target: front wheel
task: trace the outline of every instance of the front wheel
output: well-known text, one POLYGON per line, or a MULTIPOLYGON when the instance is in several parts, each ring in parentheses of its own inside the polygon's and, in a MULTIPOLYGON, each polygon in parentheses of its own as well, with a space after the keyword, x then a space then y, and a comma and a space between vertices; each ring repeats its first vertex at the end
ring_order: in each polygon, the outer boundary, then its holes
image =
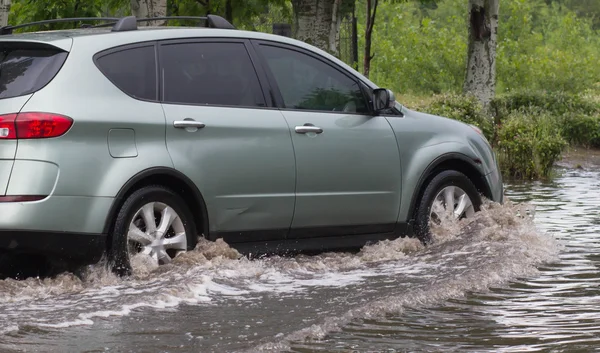
POLYGON ((457 219, 470 218, 481 209, 482 200, 480 195, 475 186, 468 177, 458 171, 450 170, 446 170, 436 175, 429 183, 426 188, 418 205, 415 222, 415 233, 418 239, 427 244, 432 241, 432 237, 430 227, 431 221, 439 225, 444 218, 457 219))
POLYGON ((138 254, 145 255, 157 265, 168 264, 178 255, 194 248, 196 244, 196 228, 191 213, 183 199, 177 194, 170 190, 161 186, 146 186, 132 193, 122 205, 115 222, 110 253, 110 257, 114 271, 120 275, 131 275, 131 259, 138 254))

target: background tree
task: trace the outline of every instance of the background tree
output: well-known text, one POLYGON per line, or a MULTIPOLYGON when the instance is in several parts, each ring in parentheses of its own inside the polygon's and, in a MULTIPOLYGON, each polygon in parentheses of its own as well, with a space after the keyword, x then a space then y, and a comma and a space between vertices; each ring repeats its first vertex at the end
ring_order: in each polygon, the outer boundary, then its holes
POLYGON ((11 6, 11 0, 0 0, 0 26, 6 26, 8 23, 8 19, 11 6))
POLYGON ((498 28, 499 4, 499 0, 469 0, 469 31, 467 55, 467 64, 464 88, 465 93, 474 95, 484 106, 488 105, 495 95, 496 81, 496 52, 498 28))
POLYGON ((355 0, 291 0, 293 10, 295 29, 294 37, 297 39, 327 51, 336 56, 339 56, 339 38, 341 21, 344 16, 351 12, 354 5, 355 0))
MULTIPOLYGON (((464 83, 464 92, 475 96, 483 105, 487 105, 494 96, 496 85, 496 53, 499 7, 499 0, 469 0, 468 15, 469 21, 467 59, 467 68, 464 83)), ((366 13, 364 46, 363 67, 363 74, 369 78, 371 63, 374 56, 371 49, 373 31, 375 24, 379 0, 366 0, 366 13)), ((421 7, 425 12, 429 8, 436 8, 436 0, 419 0, 421 7)), ((402 0, 387 0, 396 3, 402 2, 402 0)))
POLYGON ((371 61, 375 55, 371 53, 372 35, 375 22, 378 4, 378 0, 366 0, 366 14, 365 37, 364 55, 363 64, 363 72, 364 76, 369 77, 371 61))
MULTIPOLYGON (((131 13, 138 18, 159 17, 163 17, 167 15, 167 0, 131 0, 131 13)), ((154 26, 164 24, 165 21, 150 21, 148 22, 142 22, 137 25, 154 26)))

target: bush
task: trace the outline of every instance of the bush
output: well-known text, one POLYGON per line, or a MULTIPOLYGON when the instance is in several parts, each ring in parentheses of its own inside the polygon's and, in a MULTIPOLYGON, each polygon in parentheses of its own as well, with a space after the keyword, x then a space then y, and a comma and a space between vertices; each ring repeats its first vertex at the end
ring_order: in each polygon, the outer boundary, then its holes
POLYGON ((491 110, 495 116, 497 122, 501 123, 509 117, 515 114, 524 114, 532 116, 538 114, 543 114, 552 117, 554 124, 560 128, 561 135, 569 144, 587 147, 600 147, 600 103, 597 97, 590 95, 579 95, 562 92, 548 92, 542 91, 530 92, 522 91, 500 96, 491 102, 491 110))
POLYGON ((600 115, 589 115, 578 113, 574 113, 570 114, 568 113, 563 115, 561 120, 562 130, 562 135, 570 144, 582 146, 587 148, 592 147, 600 147, 600 115))
POLYGON ((494 133, 492 118, 486 114, 484 109, 476 98, 472 96, 468 96, 453 94, 446 94, 433 97, 434 98, 423 105, 414 109, 431 114, 445 117, 457 120, 474 125, 480 128, 488 140, 492 141, 494 133))
POLYGON ((443 116, 478 126, 484 133, 496 151, 502 171, 507 177, 525 179, 550 177, 555 162, 560 159, 561 154, 568 144, 589 147, 600 147, 600 102, 597 96, 590 95, 585 96, 559 92, 539 92, 518 92, 499 96, 491 102, 490 110, 485 110, 474 97, 454 94, 437 95, 427 99, 413 100, 414 109, 428 113, 443 116))
POLYGON ((514 112, 527 112, 532 110, 542 110, 554 116, 558 116, 570 113, 578 113, 586 115, 593 115, 600 112, 600 105, 589 97, 584 97, 579 95, 562 92, 530 91, 520 91, 515 93, 500 95, 491 102, 491 108, 494 114, 500 121, 507 116, 514 112))
POLYGON ((499 127, 497 133, 498 141, 497 152, 502 172, 508 177, 525 179, 550 177, 553 164, 559 159, 561 154, 568 144, 562 136, 560 126, 557 119, 538 110, 535 114, 516 113, 507 118, 499 127))

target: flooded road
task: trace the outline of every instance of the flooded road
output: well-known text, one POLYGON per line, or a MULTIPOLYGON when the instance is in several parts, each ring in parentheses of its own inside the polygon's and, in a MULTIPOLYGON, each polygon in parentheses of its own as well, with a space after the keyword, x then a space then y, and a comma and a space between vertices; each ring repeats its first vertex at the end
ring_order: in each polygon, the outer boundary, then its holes
POLYGON ((487 204, 474 220, 460 224, 445 222, 442 229, 436 229, 435 244, 424 249, 416 240, 404 239, 367 246, 359 254, 331 253, 316 256, 274 257, 249 261, 222 243, 202 243, 197 250, 178 258, 173 264, 156 269, 140 261, 136 265, 135 279, 119 280, 98 265, 89 267, 82 275, 64 274, 52 279, 0 280, 0 352, 234 352, 239 351, 352 352, 543 351, 591 351, 600 345, 600 171, 568 169, 551 183, 507 184, 507 195, 512 201, 503 206, 487 204))

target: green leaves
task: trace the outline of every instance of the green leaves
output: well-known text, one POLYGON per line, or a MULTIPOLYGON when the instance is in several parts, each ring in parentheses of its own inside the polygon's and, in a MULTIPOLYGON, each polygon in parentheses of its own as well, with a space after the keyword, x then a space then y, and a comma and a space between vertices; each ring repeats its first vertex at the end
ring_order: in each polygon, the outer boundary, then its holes
MULTIPOLYGON (((288 0, 166 0, 168 15, 203 16, 209 13, 227 17, 231 14, 234 25, 243 29, 252 29, 261 24, 271 22, 275 19, 288 23, 292 21, 291 6, 288 0), (229 2, 231 13, 227 11, 229 2)), ((9 17, 9 24, 16 24, 57 18, 78 17, 123 16, 131 14, 130 0, 13 0, 9 17)), ((48 25, 42 28, 50 29, 75 28, 74 23, 59 23, 48 25)), ((171 25, 184 24, 197 25, 197 22, 169 21, 171 25)), ((26 28, 25 31, 37 30, 41 28, 26 28)), ((266 26, 265 30, 272 30, 266 26)))
MULTIPOLYGON (((600 33, 596 21, 581 11, 574 13, 569 7, 549 5, 543 0, 503 0, 500 9, 497 60, 497 94, 522 90, 546 90, 576 93, 586 90, 600 91, 600 33)), ((416 2, 380 1, 375 29, 373 36, 372 52, 376 54, 371 67, 370 76, 372 80, 401 94, 423 95, 461 92, 465 75, 467 39, 467 0, 442 0, 429 7, 416 2)), ((364 33, 365 17, 364 0, 357 0, 357 17, 359 21, 359 33, 364 33)), ((588 0, 563 0, 574 5, 579 1, 583 3, 588 0)), ((359 47, 364 46, 364 40, 359 37, 359 47)))
POLYGON ((556 118, 540 110, 540 113, 532 114, 518 112, 509 116, 498 129, 498 143, 497 152, 502 172, 508 177, 524 179, 545 178, 550 177, 554 163, 558 161, 568 142, 562 137, 560 126, 556 118))
POLYGON ((264 24, 265 16, 271 13, 286 18, 287 22, 291 21, 291 4, 285 0, 167 0, 169 15, 192 16, 204 16, 208 14, 214 14, 230 19, 236 27, 244 29, 251 29, 256 24, 260 23, 261 17, 264 24))
POLYGON ((588 147, 600 147, 600 98, 588 95, 572 94, 563 92, 519 91, 519 92, 501 95, 495 98, 490 105, 491 111, 485 111, 473 97, 454 94, 437 95, 424 102, 415 102, 411 108, 421 111, 443 116, 478 126, 496 150, 503 174, 510 178, 527 179, 547 178, 551 176, 554 163, 560 158, 563 151, 569 145, 588 147))
MULTIPOLYGON (((60 1, 50 0, 13 0, 9 16, 9 24, 15 24, 45 20, 49 19, 75 17, 99 17, 112 16, 116 14, 125 15, 130 13, 129 0, 64 0, 60 1)), ((70 23, 56 23, 37 28, 33 27, 24 29, 24 31, 40 30, 41 28, 51 29, 74 28, 76 24, 70 23)))

